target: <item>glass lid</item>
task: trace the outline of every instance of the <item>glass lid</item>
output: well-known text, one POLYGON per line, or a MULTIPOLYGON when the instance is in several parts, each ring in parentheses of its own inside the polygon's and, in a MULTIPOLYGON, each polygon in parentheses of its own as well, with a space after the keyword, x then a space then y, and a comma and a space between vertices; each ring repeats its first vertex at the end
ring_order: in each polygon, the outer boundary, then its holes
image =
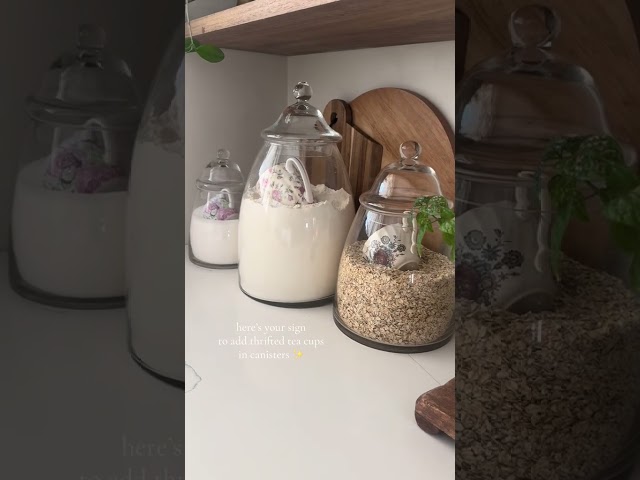
POLYGON ((307 82, 298 82, 293 91, 296 102, 285 109, 275 123, 262 132, 262 137, 271 142, 278 143, 336 143, 342 140, 341 135, 330 127, 325 120, 321 111, 309 103, 313 90, 307 82))
POLYGON ((599 93, 592 77, 584 68, 566 61, 551 51, 553 44, 560 32, 560 20, 555 11, 543 6, 532 5, 517 9, 512 13, 509 24, 513 47, 506 53, 482 62, 471 70, 460 83, 456 95, 456 147, 458 167, 501 173, 539 168, 542 153, 555 137, 608 133, 609 129, 599 93))
POLYGON ((86 24, 79 27, 75 52, 64 53, 53 62, 46 73, 38 91, 27 99, 27 105, 30 115, 37 120, 53 123, 76 125, 83 125, 89 120, 99 117, 110 128, 129 128, 137 124, 139 113, 137 93, 129 67, 123 60, 112 55, 105 48, 107 42, 104 30, 100 26, 86 24))
POLYGON ((200 176, 196 181, 197 188, 201 190, 212 191, 218 191, 223 188, 243 190, 244 186, 244 178, 238 164, 230 159, 230 152, 224 148, 217 151, 217 159, 207 164, 200 176))
POLYGON ((412 210, 415 200, 421 196, 442 195, 440 184, 435 170, 419 161, 422 150, 420 144, 414 141, 406 141, 400 147, 400 161, 389 165, 378 174, 370 190, 360 195, 360 203, 368 209, 384 213, 399 213, 412 210))

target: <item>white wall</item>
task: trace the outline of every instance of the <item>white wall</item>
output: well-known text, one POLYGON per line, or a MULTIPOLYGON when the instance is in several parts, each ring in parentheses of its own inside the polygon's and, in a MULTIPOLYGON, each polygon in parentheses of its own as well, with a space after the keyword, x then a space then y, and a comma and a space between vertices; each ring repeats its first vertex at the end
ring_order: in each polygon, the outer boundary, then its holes
POLYGON ((288 82, 289 102, 293 101, 292 88, 299 81, 308 81, 315 92, 311 102, 322 110, 329 101, 337 98, 347 101, 351 101, 361 94, 373 89, 383 87, 394 87, 408 89, 425 97, 438 108, 453 127, 455 118, 455 41, 433 43, 359 50, 289 57, 288 62, 288 82))
POLYGON ((225 60, 218 64, 208 64, 196 57, 188 58, 186 66, 186 155, 185 178, 185 242, 188 238, 188 225, 193 198, 195 180, 206 163, 215 157, 216 150, 223 147, 230 150, 234 159, 240 164, 246 178, 262 143, 260 132, 273 123, 284 108, 293 101, 292 89, 298 81, 308 81, 314 89, 312 103, 322 110, 330 99, 338 98, 348 101, 369 90, 381 87, 395 87, 409 89, 427 98, 440 110, 450 124, 454 124, 454 92, 455 42, 446 42, 350 51, 292 57, 283 57, 227 50, 225 60))
POLYGON ((186 132, 185 161, 185 242, 188 238, 188 227, 196 179, 209 161, 213 160, 218 149, 223 148, 230 150, 232 159, 237 162, 246 178, 263 141, 260 135, 261 130, 273 123, 286 105, 286 57, 227 50, 225 61, 215 64, 209 64, 195 55, 188 55, 186 60, 185 77, 186 86, 185 97, 185 128, 186 132))

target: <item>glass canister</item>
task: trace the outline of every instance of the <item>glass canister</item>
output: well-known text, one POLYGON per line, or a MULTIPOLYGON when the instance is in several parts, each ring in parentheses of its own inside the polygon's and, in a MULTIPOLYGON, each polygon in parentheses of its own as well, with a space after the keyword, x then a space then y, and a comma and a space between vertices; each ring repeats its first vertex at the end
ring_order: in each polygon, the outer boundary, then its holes
POLYGON ((404 142, 400 148, 401 160, 383 169, 376 179, 370 191, 363 193, 360 198, 360 206, 346 240, 340 264, 334 310, 334 318, 338 327, 351 338, 370 347, 393 352, 410 353, 433 350, 447 343, 453 332, 453 316, 455 289, 455 268, 448 256, 449 248, 442 240, 442 232, 436 227, 432 233, 427 233, 423 242, 418 243, 417 211, 414 205, 419 197, 433 197, 445 202, 448 209, 452 208, 451 202, 443 198, 436 172, 432 168, 420 162, 421 146, 415 142, 404 142))
MULTIPOLYGON (((561 23, 555 12, 543 6, 524 6, 513 12, 510 21, 513 49, 476 66, 459 85, 456 98, 456 333, 456 457, 460 478, 597 479, 628 478, 628 468, 640 450, 640 307, 638 296, 620 278, 577 260, 563 244, 559 280, 550 270, 550 237, 560 213, 549 200, 549 183, 587 158, 598 165, 602 150, 584 148, 579 159, 567 147, 558 163, 567 170, 556 171, 543 162, 549 147, 584 136, 611 135, 598 89, 588 72, 551 52, 561 23)), ((608 230, 608 224, 599 225, 592 214, 603 206, 595 205, 584 224, 581 244, 592 245, 608 230)), ((591 257, 601 257, 602 251, 591 249, 591 257)))
POLYGON ((270 304, 292 307, 309 307, 329 302, 334 295, 341 250, 354 215, 353 199, 345 165, 336 144, 342 137, 329 127, 319 110, 309 103, 312 93, 311 87, 303 81, 293 89, 297 101, 285 110, 274 124, 262 132, 265 142, 249 175, 241 209, 239 228, 239 267, 240 286, 243 292, 254 299, 270 304))
POLYGON ((238 164, 231 160, 229 151, 222 149, 217 151, 217 159, 207 165, 196 183, 196 190, 190 224, 189 255, 192 262, 197 265, 209 268, 232 268, 237 267, 238 259, 238 232, 239 214, 245 182, 238 164))
POLYGON ((131 73, 126 63, 105 51, 106 35, 100 27, 82 24, 79 29, 76 51, 61 56, 52 63, 44 78, 39 91, 27 99, 27 107, 32 123, 31 135, 27 142, 24 161, 19 169, 14 192, 11 231, 11 283, 16 291, 26 297, 39 302, 67 308, 110 308, 124 305, 125 287, 125 223, 127 188, 132 148, 139 116, 137 97, 131 73))
POLYGON ((183 48, 184 26, 180 25, 173 36, 169 48, 157 73, 145 109, 136 140, 132 163, 127 214, 127 272, 129 332, 130 351, 134 359, 146 369, 169 383, 184 387, 184 317, 185 210, 184 205, 185 133, 185 81, 184 66, 185 56, 183 48))
POLYGON ((541 168, 544 154, 556 137, 609 133, 600 96, 592 77, 584 68, 570 63, 550 51, 560 29, 560 22, 555 12, 545 7, 530 6, 518 9, 512 14, 510 25, 513 47, 508 53, 482 62, 468 73, 458 87, 456 95, 456 153, 457 265, 457 295, 485 306, 510 309, 515 312, 539 311, 551 308, 558 288, 550 265, 550 227, 553 219, 547 181, 554 173, 550 168, 541 168))

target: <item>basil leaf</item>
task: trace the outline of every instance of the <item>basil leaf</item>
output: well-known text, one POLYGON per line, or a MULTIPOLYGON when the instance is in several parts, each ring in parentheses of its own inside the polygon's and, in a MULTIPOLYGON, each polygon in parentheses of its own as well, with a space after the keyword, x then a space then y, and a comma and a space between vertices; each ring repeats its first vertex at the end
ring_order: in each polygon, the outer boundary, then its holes
POLYGON ((205 60, 211 63, 218 63, 224 59, 224 53, 218 48, 211 45, 199 45, 195 50, 198 55, 205 60))

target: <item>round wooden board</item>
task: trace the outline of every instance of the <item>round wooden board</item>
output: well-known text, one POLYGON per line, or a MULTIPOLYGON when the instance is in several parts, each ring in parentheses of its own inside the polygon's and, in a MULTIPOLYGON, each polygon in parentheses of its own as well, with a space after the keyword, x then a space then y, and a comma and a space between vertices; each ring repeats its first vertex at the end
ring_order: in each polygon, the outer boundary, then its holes
POLYGON ((453 199, 455 190, 455 172, 453 142, 453 134, 447 122, 435 108, 425 99, 410 91, 394 88, 380 88, 365 93, 350 102, 353 126, 384 147, 382 167, 399 160, 399 146, 406 141, 417 141, 422 148, 421 162, 432 167, 438 175, 443 193, 448 199, 453 199))

